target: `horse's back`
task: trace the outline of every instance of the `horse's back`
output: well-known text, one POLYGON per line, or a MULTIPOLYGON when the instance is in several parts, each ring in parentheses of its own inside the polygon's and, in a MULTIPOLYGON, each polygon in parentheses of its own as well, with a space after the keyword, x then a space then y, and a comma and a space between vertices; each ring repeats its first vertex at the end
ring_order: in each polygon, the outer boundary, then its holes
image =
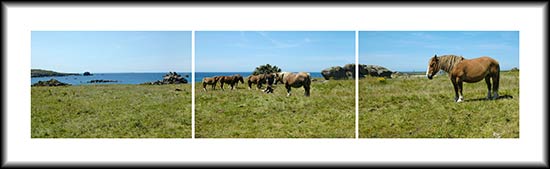
POLYGON ((485 62, 493 64, 497 64, 497 65, 499 64, 497 60, 491 57, 487 56, 483 56, 473 59, 470 60, 477 60, 479 62, 485 62))
POLYGON ((292 73, 285 76, 285 84, 287 84, 294 87, 307 86, 309 86, 311 82, 311 79, 309 73, 305 72, 301 72, 297 73, 292 73))
POLYGON ((215 80, 215 78, 205 77, 202 79, 203 84, 204 83, 213 83, 215 80))
POLYGON ((453 70, 453 75, 457 77, 461 77, 466 82, 472 83, 477 82, 483 79, 488 75, 497 73, 500 71, 500 67, 498 61, 488 56, 484 56, 476 58, 464 60, 457 64, 457 65, 453 70))

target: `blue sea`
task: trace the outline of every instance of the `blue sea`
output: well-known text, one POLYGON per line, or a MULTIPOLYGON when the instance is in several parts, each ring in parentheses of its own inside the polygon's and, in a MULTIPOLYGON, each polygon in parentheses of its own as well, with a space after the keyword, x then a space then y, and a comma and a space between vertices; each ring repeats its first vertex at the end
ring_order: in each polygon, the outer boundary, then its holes
MULTIPOLYGON (((64 83, 68 83, 72 85, 84 85, 107 84, 139 84, 147 82, 151 82, 159 80, 162 80, 166 72, 161 73, 97 73, 90 76, 75 75, 67 76, 43 77, 31 77, 31 85, 39 81, 45 81, 49 80, 53 78, 64 83), (92 80, 115 80, 118 82, 96 83, 87 83, 92 80)), ((236 74, 239 74, 245 78, 253 73, 251 72, 196 72, 195 77, 195 82, 201 82, 204 77, 223 76, 228 76, 236 74)), ((191 84, 191 77, 192 77, 190 72, 176 72, 189 81, 187 82, 191 84)), ((320 72, 309 72, 313 78, 321 78, 322 76, 320 72)))
MULTIPOLYGON (((151 82, 164 79, 162 78, 167 72, 161 73, 96 73, 91 76, 73 75, 69 76, 41 77, 31 77, 31 85, 39 81, 45 81, 49 80, 53 78, 59 81, 64 83, 68 83, 74 85, 83 85, 106 84, 139 84, 147 82, 151 82), (86 83, 92 80, 115 80, 118 82, 96 83, 86 83)), ((187 82, 190 83, 191 73, 189 72, 176 72, 189 81, 187 82)))

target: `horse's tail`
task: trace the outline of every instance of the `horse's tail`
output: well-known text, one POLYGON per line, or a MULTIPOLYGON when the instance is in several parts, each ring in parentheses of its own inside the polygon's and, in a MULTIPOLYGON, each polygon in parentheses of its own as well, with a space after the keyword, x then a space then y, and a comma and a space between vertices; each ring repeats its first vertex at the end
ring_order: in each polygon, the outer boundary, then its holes
POLYGON ((310 73, 307 73, 307 77, 306 81, 308 86, 312 85, 311 84, 311 77, 310 73))
POLYGON ((247 83, 250 90, 252 85, 251 79, 250 75, 247 80, 247 83))
POLYGON ((500 67, 498 63, 498 61, 495 66, 496 72, 494 76, 493 77, 493 92, 498 93, 499 86, 500 74, 500 67))
POLYGON ((304 86, 305 92, 305 96, 309 96, 310 95, 311 83, 311 77, 310 73, 306 73, 305 85, 304 86))

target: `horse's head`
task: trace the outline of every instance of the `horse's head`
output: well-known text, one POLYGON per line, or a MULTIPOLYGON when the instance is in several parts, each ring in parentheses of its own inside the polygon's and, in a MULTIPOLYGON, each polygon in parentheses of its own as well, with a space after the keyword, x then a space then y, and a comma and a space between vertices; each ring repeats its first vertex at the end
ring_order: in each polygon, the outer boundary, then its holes
POLYGON ((244 78, 240 75, 238 74, 234 76, 236 76, 237 84, 239 81, 244 84, 244 78))
POLYGON ((268 73, 264 75, 265 77, 266 82, 268 85, 272 85, 274 82, 276 78, 275 79, 276 74, 274 73, 268 73))
POLYGON ((429 79, 431 80, 436 73, 437 75, 437 71, 438 73, 440 69, 439 63, 439 59, 436 54, 435 56, 430 59, 429 61, 427 70, 426 75, 428 78, 429 79))
POLYGON ((278 82, 282 83, 282 79, 284 74, 282 73, 284 72, 276 72, 278 73, 274 73, 275 77, 275 84, 279 83, 278 82))

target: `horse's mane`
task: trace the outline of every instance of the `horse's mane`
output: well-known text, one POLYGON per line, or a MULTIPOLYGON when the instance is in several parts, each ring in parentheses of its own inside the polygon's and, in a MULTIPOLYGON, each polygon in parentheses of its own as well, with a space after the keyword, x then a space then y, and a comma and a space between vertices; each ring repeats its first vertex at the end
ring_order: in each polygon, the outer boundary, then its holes
POLYGON ((452 55, 445 55, 441 56, 438 56, 439 61, 439 65, 440 69, 441 69, 448 73, 454 68, 454 66, 463 60, 464 60, 464 57, 460 56, 452 55))

